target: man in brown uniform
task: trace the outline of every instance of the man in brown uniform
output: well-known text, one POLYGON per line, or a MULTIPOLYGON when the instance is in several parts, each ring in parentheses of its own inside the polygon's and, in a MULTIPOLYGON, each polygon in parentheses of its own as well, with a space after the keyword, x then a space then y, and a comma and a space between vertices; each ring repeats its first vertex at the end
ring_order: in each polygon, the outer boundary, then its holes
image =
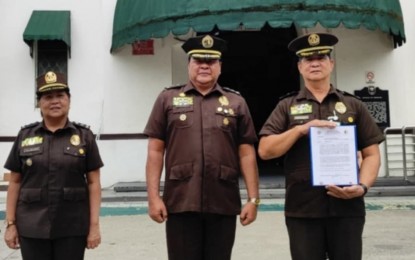
POLYGON ((338 40, 333 34, 314 33, 309 35, 302 36, 292 41, 289 45, 289 49, 295 52, 299 58, 298 68, 304 80, 305 88, 298 92, 289 94, 281 99, 277 106, 265 123, 260 133, 261 138, 258 150, 261 158, 268 159, 279 157, 285 155, 284 168, 286 176, 286 197, 285 208, 286 224, 289 236, 292 259, 299 260, 318 260, 325 259, 327 255, 330 260, 354 260, 361 259, 362 253, 362 235, 365 219, 365 207, 363 197, 375 181, 380 165, 380 154, 378 144, 384 140, 384 136, 377 126, 363 103, 355 97, 347 93, 334 88, 330 83, 330 75, 334 66, 334 62, 329 55, 338 40), (312 186, 311 181, 310 141, 308 135, 310 127, 326 127, 333 128, 339 125, 356 125, 357 147, 362 153, 362 160, 358 179, 360 184, 341 187, 333 185, 321 186, 312 186))
POLYGON ((220 57, 227 46, 223 40, 213 36, 207 35, 192 38, 185 42, 182 47, 188 55, 189 59, 188 65, 189 81, 186 85, 174 86, 162 91, 156 101, 144 132, 149 138, 146 171, 150 217, 155 221, 161 223, 167 220, 166 225, 167 242, 169 259, 176 260, 190 259, 195 260, 230 260, 235 236, 236 222, 236 215, 240 214, 241 225, 247 225, 256 220, 258 200, 258 175, 254 145, 257 140, 255 129, 246 102, 237 92, 220 86, 217 82, 221 69, 220 57), (246 185, 249 199, 242 209, 238 180, 241 173, 246 185), (160 178, 162 173, 164 154, 165 156, 165 181, 163 199, 159 195, 160 178))

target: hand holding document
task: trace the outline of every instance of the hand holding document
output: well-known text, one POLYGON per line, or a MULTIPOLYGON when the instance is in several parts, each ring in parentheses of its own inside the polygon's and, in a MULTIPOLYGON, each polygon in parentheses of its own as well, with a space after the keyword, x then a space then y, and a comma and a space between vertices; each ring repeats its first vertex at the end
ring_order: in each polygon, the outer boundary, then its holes
POLYGON ((318 127, 310 127, 310 134, 311 157, 312 167, 312 182, 313 186, 337 185, 340 186, 358 184, 358 173, 357 154, 356 141, 355 126, 351 125, 349 126, 338 126, 334 128, 318 127))

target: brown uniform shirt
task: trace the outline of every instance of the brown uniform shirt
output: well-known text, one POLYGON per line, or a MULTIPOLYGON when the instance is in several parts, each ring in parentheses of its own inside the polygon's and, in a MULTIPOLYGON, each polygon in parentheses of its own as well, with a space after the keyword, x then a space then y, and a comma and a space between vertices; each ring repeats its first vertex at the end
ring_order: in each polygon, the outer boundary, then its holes
MULTIPOLYGON (((304 124, 314 119, 329 120, 331 119, 344 125, 356 125, 357 145, 359 150, 374 144, 378 144, 384 140, 384 136, 374 121, 364 104, 354 96, 331 87, 327 96, 320 104, 307 89, 303 89, 297 93, 289 95, 280 101, 265 123, 259 134, 260 136, 276 134, 280 134, 298 125, 304 124)), ((311 182, 310 141, 308 136, 304 136, 297 141, 285 155, 284 162, 284 171, 286 175, 286 193, 285 212, 286 216, 297 217, 317 217, 340 216, 361 216, 365 215, 363 198, 356 198, 349 200, 338 199, 327 195, 324 187, 312 187, 311 182)))
POLYGON ((19 133, 4 167, 21 175, 21 184, 16 212, 16 219, 19 235, 34 238, 50 239, 61 237, 87 235, 89 231, 89 204, 88 187, 86 181, 86 174, 90 171, 98 169, 103 165, 94 136, 88 128, 81 124, 69 122, 65 127, 53 133, 44 128, 42 123, 37 122, 22 128, 19 133))
POLYGON ((161 92, 155 103, 144 132, 149 137, 156 138, 164 141, 166 150, 165 161, 165 181, 163 198, 169 213, 175 213, 188 211, 232 215, 240 214, 241 202, 238 181, 240 174, 238 147, 242 144, 252 144, 256 142, 257 138, 249 110, 245 101, 237 92, 216 85, 208 95, 202 96, 191 84, 171 87, 161 92))

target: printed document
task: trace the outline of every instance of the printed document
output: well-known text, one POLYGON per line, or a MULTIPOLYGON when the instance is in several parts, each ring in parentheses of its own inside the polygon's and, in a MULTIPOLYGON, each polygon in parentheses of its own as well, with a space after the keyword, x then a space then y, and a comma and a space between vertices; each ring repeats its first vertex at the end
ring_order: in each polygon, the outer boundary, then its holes
POLYGON ((338 186, 352 185, 358 183, 358 167, 356 141, 356 131, 354 125, 349 125, 345 126, 338 126, 334 128, 318 127, 310 127, 311 158, 312 168, 312 182, 313 186, 337 185, 338 186))

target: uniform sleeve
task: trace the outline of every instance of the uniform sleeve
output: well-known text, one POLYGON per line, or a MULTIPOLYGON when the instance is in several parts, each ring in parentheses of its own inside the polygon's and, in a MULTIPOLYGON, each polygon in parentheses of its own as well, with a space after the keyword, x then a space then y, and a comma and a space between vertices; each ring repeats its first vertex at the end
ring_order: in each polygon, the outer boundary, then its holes
POLYGON ((241 106, 241 115, 239 121, 238 129, 239 135, 239 144, 253 144, 258 141, 255 128, 253 122, 249 109, 244 99, 242 97, 241 106))
POLYGON ((5 164, 4 167, 5 168, 13 172, 21 173, 21 168, 22 166, 19 154, 19 145, 21 137, 20 132, 19 134, 15 141, 9 154, 5 164))
POLYGON ((87 172, 89 172, 100 168, 104 165, 101 158, 99 151, 98 146, 94 137, 92 131, 88 130, 86 135, 87 137, 86 139, 88 143, 88 151, 86 161, 86 168, 87 172))
POLYGON ((266 121, 260 131, 259 135, 262 136, 266 136, 274 134, 280 134, 286 131, 287 129, 288 122, 287 118, 288 112, 286 108, 287 107, 286 102, 285 100, 279 102, 266 121))
POLYGON ((155 102, 153 106, 153 108, 148 120, 146 126, 143 133, 150 137, 155 138, 162 140, 165 140, 166 136, 167 122, 167 116, 165 110, 165 103, 167 98, 165 94, 163 94, 167 92, 164 92, 160 93, 155 102))

